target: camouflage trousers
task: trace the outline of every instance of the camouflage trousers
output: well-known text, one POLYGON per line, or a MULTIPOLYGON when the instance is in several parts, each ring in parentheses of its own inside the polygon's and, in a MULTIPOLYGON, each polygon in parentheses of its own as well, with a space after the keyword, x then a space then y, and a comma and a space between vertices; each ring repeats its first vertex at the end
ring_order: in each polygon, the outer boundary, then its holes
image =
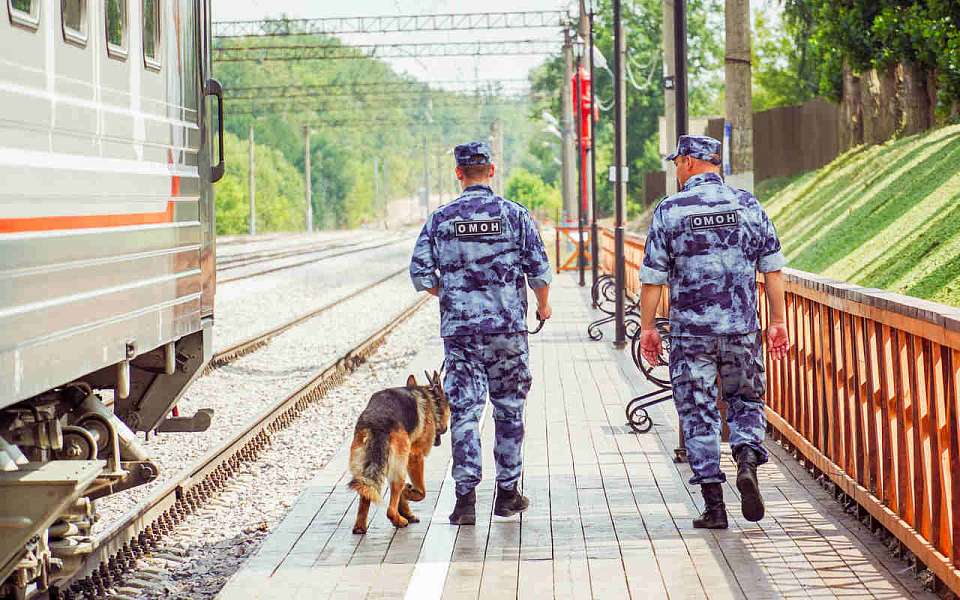
POLYGON ((488 393, 492 404, 495 427, 495 442, 494 453, 498 485, 506 487, 520 480, 522 465, 522 445, 524 434, 523 409, 531 383, 529 367, 527 333, 478 335, 444 337, 445 367, 444 389, 451 407, 451 435, 453 460, 452 475, 456 483, 456 494, 464 495, 476 487, 481 480, 481 458, 480 421, 488 393))
POLYGON ((693 473, 690 484, 725 482, 725 475, 720 467, 720 449, 721 425, 717 401, 721 396, 728 404, 726 419, 730 433, 729 441, 735 457, 741 447, 751 447, 761 455, 760 464, 767 461, 767 454, 762 445, 765 435, 766 419, 764 409, 765 379, 762 344, 762 335, 759 331, 751 334, 708 337, 694 336, 672 336, 669 365, 673 396, 685 442, 687 458, 693 473))

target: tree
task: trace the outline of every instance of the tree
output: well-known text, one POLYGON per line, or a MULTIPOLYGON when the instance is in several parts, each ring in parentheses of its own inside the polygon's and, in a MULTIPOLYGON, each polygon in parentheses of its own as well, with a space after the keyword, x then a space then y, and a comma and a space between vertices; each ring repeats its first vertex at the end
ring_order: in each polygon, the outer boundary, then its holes
POLYGON ((512 173, 506 185, 505 195, 508 199, 520 203, 542 218, 555 219, 562 205, 562 199, 559 189, 554 185, 545 183, 539 176, 522 168, 516 168, 512 173))
MULTIPOLYGON (((277 150, 260 144, 255 144, 255 153, 257 231, 262 232, 303 230, 305 210, 303 177, 277 150)), ((237 234, 247 232, 249 210, 248 193, 248 164, 246 160, 231 159, 226 161, 226 171, 223 180, 216 185, 217 234, 237 234)), ((227 132, 224 137, 226 157, 247 157, 248 141, 227 132)))
MULTIPOLYGON (((638 0, 625 4, 622 16, 627 34, 627 59, 625 64, 627 77, 627 161, 631 175, 628 185, 628 197, 642 197, 643 173, 664 168, 655 141, 658 135, 659 119, 663 112, 661 0, 638 0)), ((688 0, 688 54, 690 87, 690 114, 695 115, 722 115, 721 87, 723 13, 721 0, 688 0)), ((611 106, 611 111, 602 111, 596 132, 597 196, 601 214, 611 214, 613 201, 612 188, 602 175, 612 162, 614 136, 612 118, 613 80, 609 72, 597 67, 593 75, 598 102, 602 107, 611 106)), ((555 57, 530 74, 533 88, 543 98, 533 105, 529 118, 543 127, 541 113, 546 110, 555 116, 560 116, 559 98, 555 93, 561 87, 562 61, 555 57)), ((611 0, 600 0, 597 5, 594 26, 595 45, 611 65, 613 42, 611 0)), ((557 151, 550 142, 550 133, 531 138, 530 154, 540 162, 534 169, 548 184, 555 181, 557 151)))
MULTIPOLYGON (((274 61, 263 64, 252 62, 215 62, 216 77, 223 82, 227 98, 225 129, 238 137, 246 137, 249 124, 254 123, 258 145, 276 148, 288 163, 301 173, 296 178, 303 182, 304 158, 303 125, 311 124, 311 178, 315 223, 325 227, 350 227, 382 218, 390 199, 412 198, 423 180, 422 139, 429 139, 431 157, 447 152, 457 144, 472 139, 488 139, 490 123, 497 118, 504 124, 506 166, 521 162, 532 129, 526 118, 529 106, 523 98, 505 102, 496 89, 467 94, 426 88, 409 76, 396 73, 387 63, 369 57, 352 60, 320 61, 274 61), (387 179, 378 198, 373 180, 375 162, 386 165, 387 179), (277 86, 242 100, 231 96, 236 88, 277 86), (300 96, 283 93, 288 86, 312 86, 322 91, 300 96), (374 85, 380 81, 395 90, 398 85, 409 85, 408 93, 388 95, 374 85)), ((287 37, 234 39, 224 43, 237 46, 252 45, 339 44, 336 38, 320 36, 295 36, 287 37)), ((436 159, 429 164, 431 182, 441 181, 436 159)), ((294 30, 297 24, 292 21, 287 29, 294 30)))

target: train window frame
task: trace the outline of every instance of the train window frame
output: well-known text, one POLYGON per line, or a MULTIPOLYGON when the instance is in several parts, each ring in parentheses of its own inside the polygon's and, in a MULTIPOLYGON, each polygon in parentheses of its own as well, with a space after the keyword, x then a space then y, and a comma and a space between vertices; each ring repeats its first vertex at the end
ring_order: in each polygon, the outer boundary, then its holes
POLYGON ((88 0, 79 0, 80 12, 80 21, 81 29, 77 30, 67 25, 66 18, 66 2, 69 0, 61 0, 61 28, 64 41, 81 48, 85 48, 88 40, 88 31, 89 27, 88 20, 88 0))
POLYGON ((149 70, 158 72, 162 69, 161 56, 161 49, 162 37, 161 33, 162 17, 162 0, 154 0, 156 9, 155 18, 154 39, 156 55, 153 57, 147 55, 146 46, 146 38, 147 32, 144 26, 146 18, 146 0, 141 0, 141 32, 143 59, 144 67, 149 70))
POLYGON ((121 9, 121 31, 124 42, 120 45, 113 44, 110 40, 109 27, 109 3, 113 0, 103 0, 103 29, 108 57, 120 61, 126 61, 129 53, 128 49, 129 45, 129 11, 128 0, 117 0, 121 9))
POLYGON ((7 4, 9 20, 12 25, 32 31, 37 31, 39 27, 41 15, 41 4, 40 0, 30 0, 31 8, 29 12, 23 11, 14 7, 13 0, 7 0, 7 4))

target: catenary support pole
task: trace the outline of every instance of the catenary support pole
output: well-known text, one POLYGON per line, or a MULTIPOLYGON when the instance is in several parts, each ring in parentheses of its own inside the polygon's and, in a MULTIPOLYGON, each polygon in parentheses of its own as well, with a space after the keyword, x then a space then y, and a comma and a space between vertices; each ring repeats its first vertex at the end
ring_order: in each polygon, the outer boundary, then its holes
POLYGON ((752 98, 750 0, 725 0, 725 111, 726 115, 724 136, 729 158, 726 168, 727 180, 732 186, 753 192, 754 183, 753 129, 752 98))
POLYGON ((305 155, 304 159, 305 183, 306 217, 306 230, 309 234, 313 232, 313 214, 312 191, 311 147, 310 140, 310 129, 308 125, 304 125, 304 151, 305 155))
POLYGON ((564 76, 562 86, 561 108, 562 112, 560 123, 562 129, 561 134, 562 149, 561 166, 563 205, 563 224, 567 224, 573 218, 576 199, 576 184, 574 139, 573 112, 572 102, 573 50, 570 30, 566 27, 564 34, 563 56, 564 60, 564 76))
POLYGON ((677 138, 689 132, 688 101, 687 36, 686 0, 674 0, 674 22, 676 98, 676 132, 677 138))
MULTIPOLYGON (((591 254, 592 285, 595 286, 599 275, 599 238, 597 218, 596 173, 596 123, 592 123, 591 130, 590 160, 591 230, 590 236, 591 254)), ((593 1, 591 0, 591 7, 589 17, 589 66, 591 81, 591 119, 593 119, 596 103, 595 91, 596 83, 594 76, 594 10, 593 1)))
MULTIPOLYGON (((664 84, 664 136, 660 143, 661 156, 665 157, 674 151, 677 141, 676 122, 676 108, 677 104, 676 87, 676 49, 674 39, 674 0, 662 0, 662 16, 663 20, 662 39, 664 84)), ((667 195, 671 195, 677 192, 676 170, 674 164, 670 162, 664 162, 666 186, 665 190, 667 195)))
POLYGON ((615 164, 613 181, 615 189, 615 287, 616 292, 615 311, 615 335, 614 346, 619 349, 625 347, 626 343, 624 313, 625 277, 624 227, 626 192, 625 169, 626 157, 626 108, 625 79, 625 32, 622 24, 620 0, 613 0, 614 54, 615 112, 615 164))
POLYGON ((252 122, 249 127, 248 148, 248 184, 249 204, 248 231, 250 235, 256 235, 256 214, 255 191, 256 182, 255 173, 255 151, 254 128, 252 122))

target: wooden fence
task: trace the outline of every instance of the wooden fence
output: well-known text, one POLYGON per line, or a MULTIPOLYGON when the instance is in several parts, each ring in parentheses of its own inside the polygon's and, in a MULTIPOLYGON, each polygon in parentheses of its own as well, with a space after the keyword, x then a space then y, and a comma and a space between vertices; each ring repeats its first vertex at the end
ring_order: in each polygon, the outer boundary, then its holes
MULTIPOLYGON (((960 500, 960 309, 873 289, 869 289, 786 268, 787 318, 792 344, 788 357, 782 361, 767 360, 768 386, 767 417, 777 437, 787 441, 906 546, 955 593, 960 593, 960 516, 955 513, 960 500)), ((644 241, 635 235, 625 238, 627 289, 636 294, 644 241)), ((613 273, 613 232, 605 228, 601 236, 601 265, 605 271, 613 273)), ((761 322, 766 326, 768 313, 760 281, 761 322)))

